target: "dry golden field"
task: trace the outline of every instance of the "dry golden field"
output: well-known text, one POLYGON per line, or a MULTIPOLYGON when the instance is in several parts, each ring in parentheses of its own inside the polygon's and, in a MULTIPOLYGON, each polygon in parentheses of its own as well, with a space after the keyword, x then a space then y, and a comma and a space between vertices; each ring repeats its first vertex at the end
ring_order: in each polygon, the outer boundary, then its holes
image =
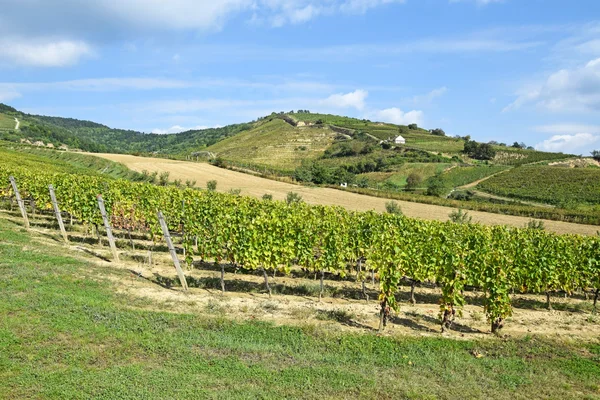
MULTIPOLYGON (((334 205, 341 206, 350 210, 365 211, 369 210, 384 211, 386 202, 391 200, 379 198, 334 189, 317 187, 309 187, 271 180, 243 173, 215 167, 210 164, 142 157, 118 154, 91 154, 124 164, 132 170, 140 172, 144 170, 161 172, 169 171, 171 180, 195 180, 198 187, 206 187, 206 183, 211 180, 217 180, 217 190, 225 192, 234 189, 240 189, 242 195, 260 197, 266 194, 272 194, 275 200, 284 200, 288 192, 292 191, 300 194, 305 202, 309 204, 334 205)), ((453 208, 441 206, 401 201, 397 201, 401 207, 404 214, 409 217, 445 221, 453 208)), ((474 211, 468 211, 474 222, 485 224, 500 224, 523 227, 531 218, 474 211)), ((555 221, 545 220, 546 230, 563 234, 570 233, 575 234, 594 235, 600 230, 598 226, 555 221)))

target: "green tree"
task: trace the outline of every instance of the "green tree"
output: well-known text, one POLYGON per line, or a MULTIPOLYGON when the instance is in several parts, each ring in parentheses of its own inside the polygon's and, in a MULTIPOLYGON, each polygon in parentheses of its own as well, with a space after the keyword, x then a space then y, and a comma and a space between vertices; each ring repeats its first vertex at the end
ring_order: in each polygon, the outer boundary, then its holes
POLYGON ((407 178, 406 190, 407 190, 411 191, 416 189, 422 181, 423 180, 421 175, 415 172, 412 172, 407 178))
POLYGON ((432 196, 437 196, 437 197, 441 196, 444 192, 446 188, 445 187, 444 182, 441 176, 437 175, 429 179, 429 181, 426 194, 432 196))
POLYGON ((599 162, 600 162, 600 150, 593 150, 591 153, 593 159, 599 162))

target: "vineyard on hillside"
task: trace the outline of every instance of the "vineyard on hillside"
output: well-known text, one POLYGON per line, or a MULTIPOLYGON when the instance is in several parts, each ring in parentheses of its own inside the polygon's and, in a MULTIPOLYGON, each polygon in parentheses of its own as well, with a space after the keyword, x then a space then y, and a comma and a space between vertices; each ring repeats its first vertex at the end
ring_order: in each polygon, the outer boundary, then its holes
POLYGON ((571 204, 587 203, 591 205, 600 205, 600 168, 570 168, 547 166, 523 166, 493 177, 481 183, 478 187, 483 190, 498 195, 541 202, 561 206, 571 204))
POLYGON ((267 272, 289 273, 296 266, 323 276, 325 272, 342 276, 355 272, 361 281, 378 278, 380 287, 380 330, 385 326, 392 310, 398 308, 397 293, 402 282, 429 282, 441 289, 439 318, 443 329, 449 329, 465 303, 465 289, 484 292, 483 306, 493 332, 497 332, 512 312, 511 292, 548 294, 558 291, 570 293, 576 290, 594 290, 596 302, 600 288, 600 237, 553 234, 534 229, 520 229, 498 226, 464 225, 411 219, 398 215, 369 212, 350 212, 340 208, 261 200, 233 195, 85 176, 31 170, 8 164, 0 169, 0 196, 10 197, 14 195, 9 182, 9 176, 15 177, 23 197, 32 199, 39 209, 53 209, 47 185, 53 184, 61 209, 86 225, 102 224, 97 197, 101 193, 113 227, 146 232, 157 242, 163 235, 158 216, 159 210, 164 213, 169 230, 181 235, 186 261, 190 267, 194 257, 220 264, 228 263, 252 270, 262 270, 268 287, 267 272))

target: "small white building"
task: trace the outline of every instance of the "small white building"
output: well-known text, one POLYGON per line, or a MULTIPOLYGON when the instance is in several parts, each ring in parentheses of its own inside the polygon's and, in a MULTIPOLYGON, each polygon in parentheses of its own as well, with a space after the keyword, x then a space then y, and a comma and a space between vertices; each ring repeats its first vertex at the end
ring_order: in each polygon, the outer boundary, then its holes
POLYGON ((405 138, 401 137, 403 136, 399 136, 395 138, 395 144, 405 144, 406 142, 405 138))

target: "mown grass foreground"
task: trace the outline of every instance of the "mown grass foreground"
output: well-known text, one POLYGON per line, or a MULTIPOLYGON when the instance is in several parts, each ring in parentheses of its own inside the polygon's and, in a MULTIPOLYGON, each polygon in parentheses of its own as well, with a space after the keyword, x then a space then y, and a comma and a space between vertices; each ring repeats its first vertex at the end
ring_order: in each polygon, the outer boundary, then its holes
POLYGON ((18 227, 0 218, 0 398, 104 398, 108 399, 143 398, 392 398, 530 399, 534 398, 579 399, 600 399, 600 343, 560 343, 542 338, 509 339, 491 338, 480 341, 459 341, 441 338, 421 337, 392 338, 366 334, 332 333, 313 326, 298 327, 276 326, 260 322, 235 322, 221 316, 175 314, 130 308, 131 299, 114 293, 108 277, 128 279, 124 272, 83 262, 65 255, 64 247, 42 247, 18 227))

